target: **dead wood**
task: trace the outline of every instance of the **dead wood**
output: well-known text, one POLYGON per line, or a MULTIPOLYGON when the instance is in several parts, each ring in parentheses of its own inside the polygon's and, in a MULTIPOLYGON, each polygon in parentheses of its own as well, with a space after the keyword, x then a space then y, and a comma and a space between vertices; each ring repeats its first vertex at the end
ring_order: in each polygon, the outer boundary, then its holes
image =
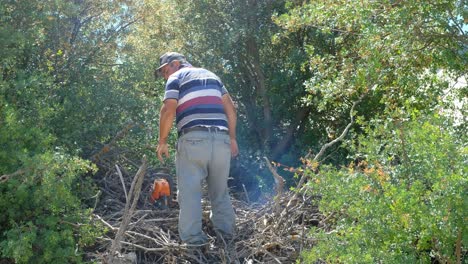
POLYGON ((272 174, 274 178, 276 195, 279 196, 281 196, 283 192, 284 186, 285 181, 283 177, 278 174, 276 170, 271 164, 271 163, 267 157, 263 157, 266 161, 267 166, 272 174))
MULTIPOLYGON (((310 231, 312 227, 328 230, 327 223, 333 216, 326 218, 317 210, 317 198, 306 194, 302 188, 306 179, 304 175, 301 178, 296 192, 284 191, 285 182, 267 158, 264 158, 275 180, 276 193, 275 197, 268 197, 257 203, 232 200, 236 213, 236 235, 230 243, 218 238, 209 218, 211 207, 205 193, 202 203, 203 207, 203 230, 209 237, 208 246, 201 248, 192 248, 182 245, 178 235, 178 205, 176 201, 169 209, 159 209, 149 202, 150 188, 153 180, 149 168, 145 178, 139 163, 129 159, 115 147, 115 151, 110 155, 101 156, 96 161, 102 172, 96 179, 100 188, 99 196, 96 194, 95 221, 107 227, 107 233, 102 236, 93 250, 87 253, 88 259, 105 263, 120 261, 127 256, 132 259, 135 254, 138 263, 295 263, 300 257, 301 251, 312 247, 316 241, 310 231), (139 168, 134 178, 130 176, 132 168, 139 168)), ((356 101, 350 111, 351 121, 337 139, 323 146, 313 160, 319 163, 327 148, 344 139, 354 122, 353 113, 356 101)))
MULTIPOLYGON (((340 136, 322 146, 318 154, 316 154, 312 160, 318 162, 320 162, 321 157, 324 155, 326 150, 332 146, 343 140, 346 135, 348 134, 349 130, 354 123, 354 110, 357 104, 363 99, 366 94, 365 93, 360 96, 358 100, 354 102, 353 103, 349 112, 350 117, 350 121, 340 135, 340 136)), ((299 190, 304 184, 306 177, 304 173, 297 185, 297 189, 299 190)))
POLYGON ((139 169, 135 176, 130 189, 129 194, 129 198, 125 206, 123 217, 121 224, 109 250, 108 261, 109 263, 113 263, 114 258, 114 254, 120 253, 121 245, 122 241, 121 240, 123 235, 126 231, 131 217, 132 216, 139 198, 140 194, 144 176, 147 168, 147 159, 144 155, 142 164, 139 169))
POLYGON ((99 162, 103 155, 109 152, 114 145, 121 139, 125 137, 125 136, 130 130, 132 128, 136 125, 132 122, 127 124, 126 124, 123 129, 119 131, 111 141, 103 146, 98 152, 92 155, 90 159, 94 162, 99 162))
MULTIPOLYGON (((280 214, 281 210, 275 212, 273 207, 284 208, 294 195, 290 192, 283 192, 274 199, 266 198, 261 202, 255 203, 248 203, 237 200, 232 200, 237 216, 236 222, 237 232, 231 243, 219 239, 209 219, 210 204, 205 195, 202 202, 203 208, 203 222, 204 230, 210 239, 208 245, 202 248, 192 248, 185 246, 179 241, 178 232, 178 206, 176 202, 172 208, 162 210, 154 207, 148 200, 149 190, 143 187, 135 209, 132 213, 126 213, 128 208, 119 175, 115 168, 103 178, 104 182, 100 184, 102 193, 94 214, 96 221, 107 227, 108 231, 99 241, 93 252, 87 254, 88 258, 106 263, 110 253, 115 252, 108 250, 120 235, 120 256, 114 255, 114 263, 120 263, 127 258, 131 259, 134 252, 137 257, 137 263, 294 263, 300 256, 301 250, 312 247, 315 241, 313 237, 309 232, 312 226, 319 226, 323 217, 318 211, 315 200, 310 197, 303 195, 296 198, 288 215, 280 214)), ((121 173, 126 186, 130 185, 130 178, 122 169, 121 173)), ((151 185, 151 180, 148 174, 143 180, 143 186, 151 185)), ((132 194, 132 187, 128 193, 129 202, 137 200, 132 194)))
POLYGON ((19 175, 25 174, 27 170, 25 169, 21 169, 13 173, 9 174, 5 174, 1 176, 0 177, 0 183, 6 182, 7 181, 11 178, 19 175))

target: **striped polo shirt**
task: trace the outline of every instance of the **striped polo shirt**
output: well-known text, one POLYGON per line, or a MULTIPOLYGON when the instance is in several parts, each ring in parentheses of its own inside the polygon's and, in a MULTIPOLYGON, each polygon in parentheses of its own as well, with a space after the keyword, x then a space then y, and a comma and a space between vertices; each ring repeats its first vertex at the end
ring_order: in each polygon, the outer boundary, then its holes
POLYGON ((179 132, 184 129, 196 126, 201 126, 210 127, 214 126, 228 131, 228 126, 227 119, 222 101, 222 97, 227 91, 220 79, 214 73, 202 68, 188 67, 184 67, 171 75, 168 79, 166 83, 164 100, 169 99, 176 99, 178 103, 176 111, 176 119, 177 129, 179 132))

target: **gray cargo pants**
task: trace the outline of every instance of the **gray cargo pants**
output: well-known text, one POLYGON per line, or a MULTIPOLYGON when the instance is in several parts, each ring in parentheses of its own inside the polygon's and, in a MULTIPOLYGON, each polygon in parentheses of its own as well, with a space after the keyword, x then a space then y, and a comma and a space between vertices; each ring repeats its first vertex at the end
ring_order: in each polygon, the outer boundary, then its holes
POLYGON ((227 183, 230 165, 230 160, 231 156, 229 135, 220 132, 198 131, 192 131, 183 135, 178 139, 176 161, 177 180, 178 190, 178 200, 180 208, 179 221, 179 236, 183 242, 196 244, 207 242, 207 237, 202 230, 202 181, 206 180, 208 187, 208 194, 211 204, 211 210, 210 217, 215 229, 225 236, 232 236, 235 228, 235 216, 229 195, 227 183))

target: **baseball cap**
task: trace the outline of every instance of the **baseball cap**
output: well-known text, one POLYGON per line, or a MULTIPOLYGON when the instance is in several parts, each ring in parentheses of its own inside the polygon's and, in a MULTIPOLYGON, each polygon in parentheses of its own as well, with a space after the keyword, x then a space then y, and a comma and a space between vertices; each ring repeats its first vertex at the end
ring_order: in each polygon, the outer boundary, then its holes
POLYGON ((167 52, 161 56, 159 60, 159 67, 155 70, 158 71, 163 67, 171 62, 175 60, 182 61, 186 61, 185 56, 179 53, 173 52, 167 52))

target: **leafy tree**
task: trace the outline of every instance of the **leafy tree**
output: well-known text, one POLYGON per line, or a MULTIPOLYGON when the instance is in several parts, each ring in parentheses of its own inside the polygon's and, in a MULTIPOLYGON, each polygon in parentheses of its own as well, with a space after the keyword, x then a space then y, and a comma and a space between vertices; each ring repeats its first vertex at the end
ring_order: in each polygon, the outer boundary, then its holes
MULTIPOLYGON (((302 70, 302 65, 307 59, 304 45, 307 38, 315 38, 311 35, 297 34, 287 39, 275 42, 272 37, 281 30, 272 20, 272 15, 285 12, 284 1, 167 1, 163 3, 159 1, 145 1, 139 14, 145 19, 134 27, 138 30, 137 39, 133 36, 127 39, 130 49, 126 58, 138 64, 149 65, 148 57, 153 64, 161 54, 169 49, 183 52, 195 66, 200 66, 210 69, 220 76, 237 103, 239 112, 238 135, 242 152, 241 159, 234 164, 232 173, 234 177, 240 176, 247 187, 251 184, 257 189, 254 175, 268 174, 260 179, 268 184, 271 179, 269 172, 262 170, 263 155, 272 156, 276 160, 281 159, 289 163, 296 163, 298 156, 307 152, 302 147, 305 141, 312 145, 317 143, 317 137, 312 129, 306 128, 313 113, 311 108, 303 104, 300 99, 305 95, 303 82, 310 77, 310 72, 302 70), (242 177, 248 173, 251 177, 242 177)), ((147 95, 156 93, 150 87, 158 87, 154 103, 158 105, 162 97, 163 84, 158 82, 140 85, 147 95)), ((150 72, 146 71, 146 81, 150 72)), ((313 116, 317 121, 321 116, 313 116)))
POLYGON ((0 10, 1 15, 0 36, 1 55, 0 104, 0 192, 0 206, 3 213, 0 219, 0 259, 24 263, 81 263, 83 246, 92 244, 99 234, 97 226, 90 222, 90 213, 82 202, 96 193, 87 175, 96 172, 93 166, 75 155, 91 156, 100 142, 106 142, 127 122, 140 112, 138 99, 131 89, 134 79, 128 78, 119 78, 118 62, 115 54, 118 50, 119 37, 135 19, 129 15, 130 6, 125 7, 124 1, 97 2, 92 1, 3 1, 0 10))
POLYGON ((80 198, 89 198, 93 195, 91 185, 80 180, 80 175, 94 170, 90 163, 77 158, 58 152, 53 153, 48 152, 23 161, 28 169, 24 170, 20 176, 12 177, 5 182, 0 183, 0 208, 2 212, 0 219, 0 257, 11 259, 18 263, 80 263, 82 258, 82 251, 84 247, 95 243, 95 237, 99 235, 99 231, 91 222, 91 211, 82 209, 80 198))
MULTIPOLYGON (((357 117, 357 123, 344 145, 349 166, 340 169, 335 166, 321 166, 318 174, 308 171, 309 181, 307 185, 312 193, 323 195, 319 204, 322 211, 330 220, 328 230, 317 230, 318 244, 303 256, 306 263, 321 260, 328 262, 365 263, 383 262, 388 263, 418 262, 429 263, 433 260, 441 262, 460 262, 466 246, 466 231, 463 224, 463 213, 466 209, 466 199, 462 198, 466 185, 464 160, 466 156, 464 145, 467 137, 457 138, 457 127, 450 121, 453 117, 441 118, 434 114, 450 106, 442 100, 442 95, 450 88, 447 79, 457 80, 467 67, 466 36, 462 12, 466 7, 462 1, 409 2, 405 1, 367 1, 356 3, 341 1, 322 1, 306 3, 290 3, 290 13, 278 17, 276 21, 286 30, 283 37, 307 29, 317 29, 327 38, 329 50, 312 45, 308 46, 310 70, 315 74, 306 83, 307 95, 305 100, 325 114, 333 112, 338 125, 330 129, 338 131, 349 120, 339 118, 349 111, 352 102, 359 102, 356 112, 350 113, 357 117)), ((346 159, 341 159, 342 166, 346 159)))
POLYGON ((463 74, 467 64, 466 33, 463 28, 462 12, 464 8, 463 2, 446 0, 423 3, 392 1, 387 2, 377 1, 367 1, 356 4, 343 1, 323 1, 294 6, 291 2, 291 9, 289 13, 279 17, 276 21, 287 30, 284 34, 294 33, 309 28, 318 29, 328 40, 328 49, 319 48, 313 44, 308 46, 310 69, 315 75, 306 82, 307 95, 306 100, 311 103, 316 103, 318 110, 324 113, 335 113, 337 109, 347 112, 351 103, 361 97, 366 96, 358 112, 364 120, 375 119, 385 119, 392 113, 401 112, 404 117, 414 111, 431 111, 438 106, 439 100, 448 84, 440 78, 439 71, 443 70, 444 74, 454 79, 463 74))
MULTIPOLYGON (((89 213, 82 202, 93 190, 88 177, 95 168, 81 158, 90 158, 124 129, 128 134, 113 147, 123 149, 131 160, 145 152, 153 159, 159 107, 162 99, 163 81, 153 79, 154 65, 160 54, 170 49, 183 52, 194 65, 208 68, 219 74, 239 106, 239 136, 242 153, 241 163, 258 167, 254 173, 261 174, 261 157, 266 155, 282 162, 296 163, 299 157, 332 139, 347 125, 351 104, 359 100, 355 113, 356 124, 344 143, 329 150, 318 175, 308 171, 309 188, 323 196, 320 206, 325 214, 333 214, 331 225, 338 232, 329 234, 318 231, 319 236, 336 247, 331 249, 321 242, 309 253, 304 255, 306 260, 357 262, 360 256, 366 261, 427 261, 432 257, 442 262, 458 260, 466 244, 461 212, 466 211, 466 201, 460 198, 466 186, 464 160, 466 138, 458 139, 455 134, 467 127, 433 116, 453 107, 445 95, 452 80, 464 74, 467 67, 466 28, 466 5, 463 1, 441 0, 421 2, 401 1, 252 1, 199 0, 195 1, 92 1, 84 0, 5 1, 0 6, 0 140, 1 209, 0 258, 22 263, 81 262, 79 251, 99 233, 89 222, 89 213), (356 166, 339 169, 353 160, 356 166)), ((452 92, 454 99, 465 100, 466 86, 452 92)), ((123 161, 116 150, 113 159, 123 161)))
POLYGON ((52 79, 47 74, 34 71, 33 62, 35 54, 43 42, 41 24, 46 23, 46 19, 33 11, 38 7, 32 3, 6 2, 0 7, 1 17, 0 35, 1 53, 1 71, 2 77, 0 81, 0 146, 0 174, 15 171, 21 164, 21 159, 42 152, 53 138, 44 131, 45 125, 40 121, 50 116, 49 107, 43 103, 44 94, 39 92, 52 83, 52 79))
POLYGON ((467 232, 464 222, 464 214, 468 207, 468 203, 464 194, 468 185, 466 177, 467 170, 464 164, 467 154, 463 142, 466 142, 466 136, 459 138, 453 129, 441 118, 419 116, 413 120, 387 125, 380 124, 368 132, 368 136, 359 138, 359 153, 366 158, 357 164, 352 163, 346 168, 321 167, 321 171, 318 175, 312 174, 308 185, 312 192, 321 194, 320 209, 331 221, 326 223, 332 225, 333 231, 315 229, 314 235, 320 242, 308 252, 304 253, 304 259, 307 263, 322 260, 327 262, 366 263, 432 263, 436 260, 440 263, 461 262, 467 243, 467 232))

